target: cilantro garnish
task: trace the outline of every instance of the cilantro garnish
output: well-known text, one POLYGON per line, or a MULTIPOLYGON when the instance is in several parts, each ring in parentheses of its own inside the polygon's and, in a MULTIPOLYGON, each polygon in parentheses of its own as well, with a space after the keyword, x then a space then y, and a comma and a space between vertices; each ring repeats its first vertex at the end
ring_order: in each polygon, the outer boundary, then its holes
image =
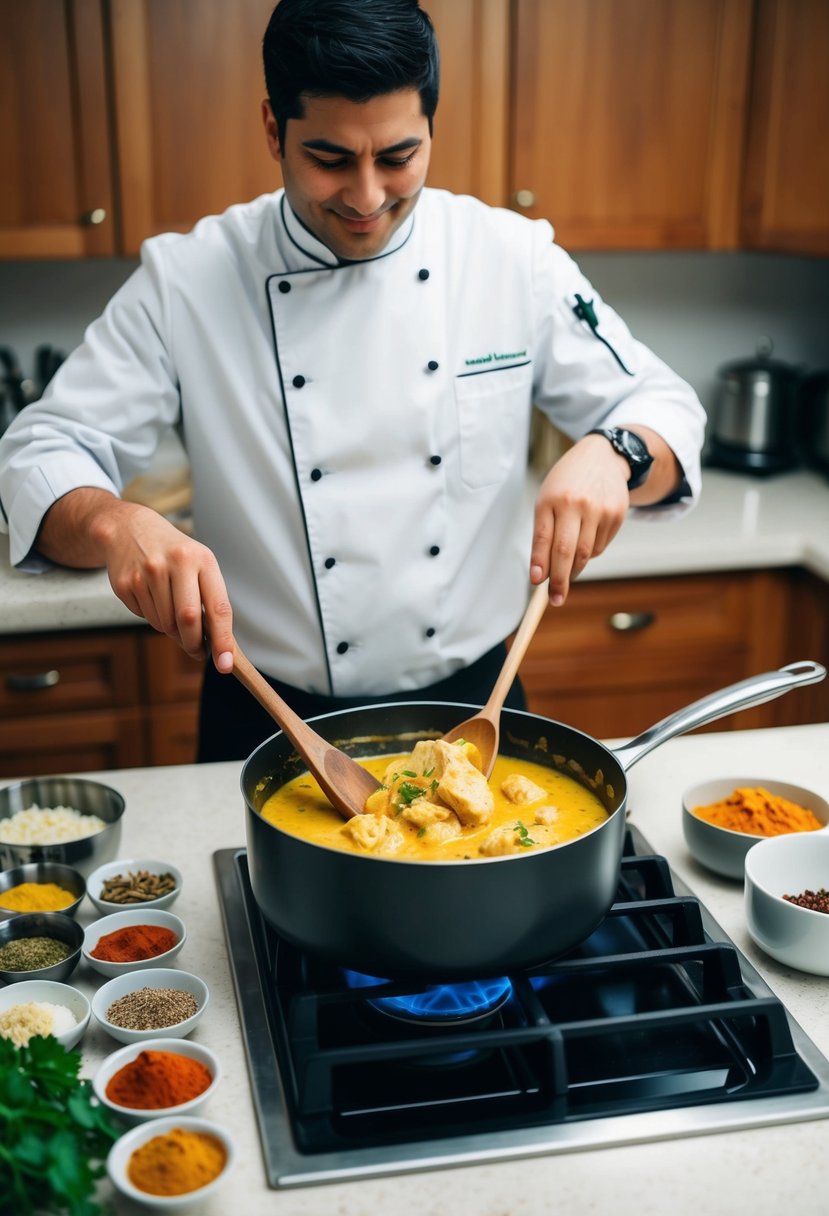
POLYGON ((435 770, 433 766, 428 771, 424 771, 423 776, 425 778, 431 777, 435 770))
POLYGON ((516 824, 516 828, 519 838, 518 843, 523 847, 531 847, 537 843, 529 836, 528 828, 519 820, 516 824))
POLYGON ((414 771, 410 770, 403 770, 401 775, 411 778, 416 778, 418 774, 414 771))
POLYGON ((406 781, 401 783, 398 788, 398 792, 402 800, 408 805, 416 799, 424 794, 423 788, 406 781))
POLYGON ((417 835, 418 838, 422 838, 426 833, 426 827, 424 826, 418 830, 417 835))

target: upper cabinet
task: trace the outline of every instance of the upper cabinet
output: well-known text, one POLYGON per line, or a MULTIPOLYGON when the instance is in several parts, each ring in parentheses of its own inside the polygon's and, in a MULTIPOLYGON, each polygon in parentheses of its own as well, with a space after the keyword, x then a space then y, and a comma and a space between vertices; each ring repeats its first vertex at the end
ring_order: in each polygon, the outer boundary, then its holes
POLYGON ((829 255, 829 65, 829 3, 825 0, 759 0, 745 183, 744 220, 744 245, 760 249, 829 255))
MULTIPOLYGON (((442 78, 429 183, 550 219, 564 247, 575 249, 756 248, 829 254, 829 79, 824 62, 829 36, 829 2, 816 0, 425 0, 441 43, 442 78)), ((264 89, 260 47, 272 0, 0 0, 0 107, 6 172, 0 198, 0 257, 71 257, 137 253, 142 239, 163 231, 187 231, 199 218, 280 186, 279 169, 267 152, 259 113, 264 89)))
POLYGON ((549 218, 565 248, 730 248, 737 245, 742 144, 752 12, 749 0, 534 0, 516 0, 514 94, 510 147, 510 201, 531 216, 549 218))
POLYGON ((116 249, 109 130, 103 14, 99 0, 0 0, 0 128, 4 165, 3 184, 0 190, 0 257, 72 257, 113 253, 116 249))

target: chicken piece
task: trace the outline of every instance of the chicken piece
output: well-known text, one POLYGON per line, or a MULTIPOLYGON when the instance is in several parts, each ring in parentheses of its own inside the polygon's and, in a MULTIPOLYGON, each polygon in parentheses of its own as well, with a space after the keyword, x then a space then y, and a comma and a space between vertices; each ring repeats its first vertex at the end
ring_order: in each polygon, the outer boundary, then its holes
POLYGON ((437 799, 452 809, 463 825, 481 826, 489 822, 494 811, 494 797, 484 776, 457 746, 437 741, 436 746, 444 761, 444 765, 436 792, 437 799))
POLYGON ((501 856, 526 852, 536 847, 545 847, 557 843, 555 829, 542 825, 534 826, 530 831, 520 819, 516 823, 501 826, 491 833, 479 846, 479 853, 484 856, 501 856))
POLYGON ((389 788, 385 784, 381 784, 366 800, 364 807, 364 813, 371 815, 388 815, 394 813, 394 809, 391 805, 391 797, 389 788))
POLYGON ((364 813, 353 816, 340 830, 352 839, 360 847, 369 851, 374 850, 384 841, 390 824, 388 817, 382 813, 372 814, 364 813))
POLYGON ((546 791, 526 777, 519 774, 510 774, 502 781, 501 791, 510 802, 517 805, 525 805, 537 801, 545 796, 546 791))
POLYGON ((446 821, 452 818, 456 818, 452 810, 437 803, 433 803, 426 796, 417 799, 401 812, 401 818, 420 828, 429 826, 440 821, 446 821))
POLYGON ((462 834, 462 825, 455 814, 450 813, 450 817, 444 821, 438 821, 428 825, 425 829, 421 829, 425 834, 425 838, 431 843, 441 843, 455 839, 462 834))
POLYGON ((560 817, 560 812, 558 808, 552 805, 546 805, 536 809, 534 813, 534 821, 536 825, 554 826, 560 817))

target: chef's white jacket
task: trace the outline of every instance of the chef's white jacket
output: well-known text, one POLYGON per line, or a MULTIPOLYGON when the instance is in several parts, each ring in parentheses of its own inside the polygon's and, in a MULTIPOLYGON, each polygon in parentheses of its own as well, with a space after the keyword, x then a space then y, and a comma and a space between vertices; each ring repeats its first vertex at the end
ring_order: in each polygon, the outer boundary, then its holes
POLYGON ((688 492, 668 514, 688 508, 699 489, 704 413, 693 391, 632 335, 559 247, 549 224, 429 188, 388 248, 373 260, 343 264, 298 222, 281 190, 201 221, 191 234, 159 236, 143 244, 141 263, 54 378, 42 400, 25 408, 0 442, 0 495, 15 566, 35 571, 47 565, 32 548, 41 519, 53 502, 77 486, 99 487, 117 492, 148 465, 167 428, 180 427, 192 468, 194 534, 215 552, 228 587, 238 640, 261 670, 299 688, 340 697, 425 687, 475 660, 514 630, 526 601, 532 520, 526 491, 528 442, 533 402, 567 435, 577 438, 596 425, 643 424, 660 433, 679 457, 688 492), (602 342, 577 310, 576 296, 593 303, 602 342))

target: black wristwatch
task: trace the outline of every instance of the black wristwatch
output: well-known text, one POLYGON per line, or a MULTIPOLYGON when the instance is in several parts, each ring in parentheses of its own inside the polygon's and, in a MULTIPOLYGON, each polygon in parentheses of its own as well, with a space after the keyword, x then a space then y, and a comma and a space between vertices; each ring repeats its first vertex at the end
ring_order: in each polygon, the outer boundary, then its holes
POLYGON ((595 428, 587 433, 602 435, 609 441, 615 451, 626 459, 631 469, 631 475, 628 482, 628 489, 633 490, 642 485, 647 477, 654 459, 642 438, 634 432, 623 428, 595 428))

